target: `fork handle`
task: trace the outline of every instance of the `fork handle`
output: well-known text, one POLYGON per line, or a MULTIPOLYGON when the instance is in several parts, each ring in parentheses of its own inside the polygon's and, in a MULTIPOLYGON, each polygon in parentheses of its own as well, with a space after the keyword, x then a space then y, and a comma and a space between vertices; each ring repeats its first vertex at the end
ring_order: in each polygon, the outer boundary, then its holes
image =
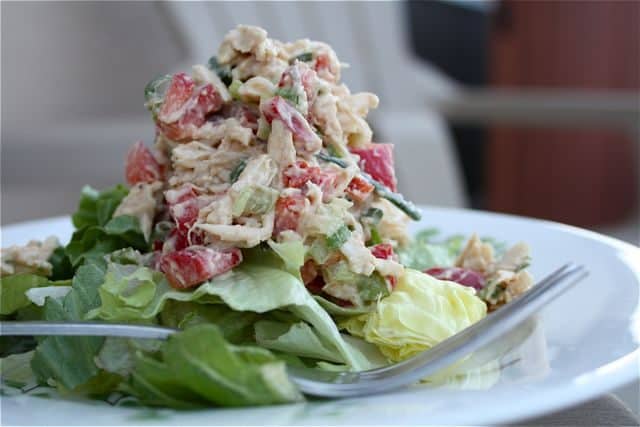
POLYGON ((60 322, 38 321, 0 321, 0 336, 94 336, 117 337, 135 338, 144 339, 159 339, 163 340, 179 330, 167 327, 112 323, 100 322, 60 322))

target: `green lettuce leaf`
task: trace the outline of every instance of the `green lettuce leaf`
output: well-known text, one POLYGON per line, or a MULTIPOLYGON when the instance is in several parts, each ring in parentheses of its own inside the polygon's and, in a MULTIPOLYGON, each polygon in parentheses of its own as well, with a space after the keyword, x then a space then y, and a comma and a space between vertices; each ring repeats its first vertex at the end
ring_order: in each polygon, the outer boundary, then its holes
POLYGON ((7 276, 0 278, 0 314, 5 315, 11 314, 22 308, 29 306, 31 302, 25 294, 30 289, 49 285, 49 281, 46 277, 26 273, 7 276))
POLYGON ((439 280, 418 271, 407 269, 392 293, 378 302, 375 310, 367 314, 351 318, 341 323, 341 326, 353 335, 363 337, 366 341, 377 345, 381 352, 392 361, 403 360, 429 348, 476 322, 486 315, 486 305, 475 294, 473 289, 451 282, 439 280))
POLYGON ((152 359, 143 355, 138 357, 132 380, 132 389, 141 400, 149 404, 157 404, 179 407, 200 402, 206 402, 224 406, 262 405, 302 400, 302 396, 290 381, 286 373, 284 362, 280 361, 267 350, 256 347, 241 347, 228 344, 217 327, 209 324, 201 324, 174 335, 164 344, 161 353, 161 359, 152 359))
POLYGON ((29 388, 37 384, 35 376, 31 368, 30 363, 33 356, 33 350, 28 352, 10 355, 4 358, 0 359, 0 374, 2 388, 6 387, 19 388, 17 389, 29 388))
POLYGON ((85 186, 82 190, 78 208, 76 212, 72 215, 72 223, 78 229, 94 226, 105 226, 110 219, 123 198, 127 195, 129 190, 124 185, 118 185, 108 189, 101 191, 94 189, 89 186, 85 186))
POLYGON ((160 320, 163 325, 180 329, 184 329, 201 324, 215 324, 223 335, 225 339, 233 344, 238 344, 254 342, 254 331, 253 326, 255 322, 263 316, 254 312, 246 311, 235 311, 222 304, 201 304, 193 302, 184 302, 171 300, 166 303, 160 315, 160 320))
MULTIPOLYGON (((298 322, 292 324, 268 320, 262 320, 255 323, 255 335, 256 343, 262 347, 302 357, 338 363, 347 368, 345 358, 340 354, 335 352, 334 346, 316 333, 313 328, 303 322, 298 322)), ((357 338, 343 335, 346 345, 349 349, 353 359, 357 360, 362 369, 373 369, 387 364, 386 359, 375 346, 357 338)))
MULTIPOLYGON (((287 272, 283 262, 271 249, 256 248, 245 252, 245 261, 232 271, 203 284, 191 292, 178 291, 170 287, 167 281, 161 274, 142 267, 137 268, 141 272, 129 272, 120 277, 116 274, 107 274, 104 285, 100 287, 101 305, 89 313, 88 318, 99 318, 111 321, 128 321, 151 322, 169 300, 205 303, 223 303, 234 311, 264 313, 276 310, 286 310, 294 314, 298 319, 306 321, 314 327, 318 334, 331 343, 344 358, 347 364, 357 371, 363 368, 353 357, 330 316, 309 293, 299 278, 287 272), (145 277, 155 284, 155 294, 146 304, 131 303, 117 291, 122 287, 114 282, 134 281, 129 287, 142 283, 139 277, 145 277)), ((114 269, 110 266, 109 273, 114 269)))
MULTIPOLYGON (((67 389, 72 390, 88 382, 100 372, 95 363, 95 358, 102 346, 105 338, 99 337, 77 337, 51 336, 41 341, 36 349, 31 365, 40 382, 44 383, 52 380, 67 389)), ((44 308, 44 319, 52 321, 82 321, 90 309, 97 307, 100 303, 98 288, 103 283, 104 271, 98 265, 87 265, 79 268, 72 282, 72 290, 61 300, 48 298, 44 308)))
POLYGON ((402 248, 398 252, 400 262, 407 267, 413 269, 422 271, 434 267, 453 266, 457 257, 461 250, 464 240, 464 236, 453 236, 441 241, 436 240, 439 233, 434 229, 426 229, 416 234, 409 244, 402 248))
POLYGON ((72 236, 71 240, 65 249, 65 251, 73 267, 76 268, 84 263, 94 263, 104 265, 104 257, 109 254, 119 249, 131 247, 144 251, 148 250, 148 246, 145 240, 143 232, 140 228, 138 219, 132 216, 126 215, 122 215, 107 221, 104 227, 100 226, 89 226, 76 231, 72 236))

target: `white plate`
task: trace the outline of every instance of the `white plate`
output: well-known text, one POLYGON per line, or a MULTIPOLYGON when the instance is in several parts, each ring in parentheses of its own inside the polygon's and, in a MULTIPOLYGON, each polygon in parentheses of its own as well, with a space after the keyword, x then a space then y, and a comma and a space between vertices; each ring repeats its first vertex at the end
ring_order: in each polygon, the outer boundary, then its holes
MULTIPOLYGON (((446 386, 417 387, 379 396, 339 400, 324 400, 292 405, 242 409, 212 409, 192 412, 111 406, 104 402, 59 400, 23 395, 2 398, 2 424, 109 424, 113 425, 146 423, 187 425, 192 424, 461 424, 483 424, 506 423, 540 415, 588 400, 632 381, 638 377, 640 325, 639 309, 640 269, 640 248, 587 231, 554 223, 482 212, 426 207, 422 221, 412 228, 438 227, 446 234, 469 234, 476 231, 482 236, 490 236, 512 243, 522 240, 530 244, 533 256, 532 273, 539 278, 567 261, 573 261, 589 267, 590 276, 543 311, 533 332, 520 346, 499 358, 493 365, 501 368, 452 381, 446 386)), ((56 218, 5 227, 1 246, 19 243, 53 234, 67 240, 72 230, 67 218, 56 218)))

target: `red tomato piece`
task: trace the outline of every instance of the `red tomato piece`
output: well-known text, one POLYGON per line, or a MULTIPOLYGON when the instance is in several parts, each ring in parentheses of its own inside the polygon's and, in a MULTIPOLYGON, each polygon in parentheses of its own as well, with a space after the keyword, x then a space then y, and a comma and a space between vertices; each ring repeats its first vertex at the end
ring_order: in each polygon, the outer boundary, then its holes
POLYGON ((179 73, 173 76, 171 83, 165 95, 164 101, 158 115, 158 127, 168 138, 178 141, 189 139, 197 128, 203 125, 206 120, 206 115, 220 109, 223 103, 221 96, 211 84, 206 84, 196 88, 193 79, 184 73, 179 73))
POLYGON ((193 226, 198 218, 199 211, 201 206, 197 198, 192 198, 170 206, 169 209, 170 214, 176 223, 177 229, 186 232, 193 226))
POLYGON ((163 255, 160 261, 160 269, 166 276, 171 286, 177 289, 185 289, 193 287, 203 282, 228 271, 239 264, 242 260, 242 254, 240 250, 236 248, 223 251, 215 250, 211 248, 201 247, 192 247, 163 255))
POLYGON ((321 170, 319 166, 312 166, 303 160, 299 160, 294 164, 289 166, 283 173, 283 182, 285 187, 290 188, 294 188, 305 189, 308 182, 318 185, 321 188, 323 195, 330 195, 335 188, 335 183, 337 176, 337 174, 321 170))
POLYGON ((314 68, 318 75, 326 80, 331 81, 335 81, 338 73, 338 70, 333 66, 328 54, 324 53, 317 56, 314 68))
POLYGON ((196 189, 193 185, 189 184, 185 184, 179 188, 167 190, 165 193, 165 199, 169 205, 174 205, 197 197, 198 195, 196 189))
POLYGON ((305 206, 305 202, 306 198, 300 193, 299 194, 291 195, 278 198, 275 208, 274 235, 277 235, 281 232, 287 230, 297 230, 297 229, 301 214, 305 206))
POLYGON ((317 268, 317 264, 312 260, 307 260, 304 264, 300 269, 300 273, 304 284, 306 285, 312 282, 318 277, 319 273, 317 268))
POLYGON ((380 259, 394 259, 394 251, 392 245, 388 243, 381 243, 369 248, 373 256, 380 259))
POLYGON ((311 101, 315 95, 313 85, 316 75, 315 71, 309 67, 306 63, 297 62, 286 69, 283 73, 278 85, 281 89, 286 87, 290 88, 297 85, 301 85, 307 97, 307 101, 311 101))
POLYGON ((466 269, 457 267, 436 267, 425 270, 425 273, 430 275, 438 279, 443 280, 452 281, 464 286, 472 287, 476 289, 482 289, 485 285, 485 278, 479 273, 470 269, 466 269))
POLYGON ((397 182, 394 169, 393 144, 388 144, 372 143, 363 148, 355 148, 351 150, 352 152, 360 157, 360 168, 373 178, 386 186, 393 191, 397 191, 397 182))
POLYGON ((129 185, 133 185, 144 182, 148 183, 162 180, 163 174, 162 167, 155 158, 151 150, 144 145, 142 141, 136 141, 128 151, 125 162, 125 174, 126 180, 129 185))
POLYGON ((350 196, 352 200, 359 202, 365 201, 374 190, 374 186, 360 176, 355 176, 350 182, 347 187, 346 192, 350 196))
POLYGON ((176 121, 183 114, 179 114, 181 110, 192 96, 195 86, 193 79, 185 73, 177 73, 172 78, 172 80, 164 98, 163 104, 159 112, 158 117, 161 121, 169 123, 176 121))
POLYGON ((303 117, 301 113, 279 96, 277 96, 262 104, 261 109, 262 113, 269 124, 275 119, 279 120, 292 132, 294 139, 307 143, 312 143, 318 140, 319 138, 312 129, 307 120, 303 117))

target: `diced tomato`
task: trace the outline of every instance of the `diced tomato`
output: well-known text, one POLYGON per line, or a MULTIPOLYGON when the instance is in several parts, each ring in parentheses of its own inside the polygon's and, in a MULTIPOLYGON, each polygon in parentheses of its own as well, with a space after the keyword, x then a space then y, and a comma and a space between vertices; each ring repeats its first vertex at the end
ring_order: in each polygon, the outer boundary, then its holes
POLYGON ((128 184, 133 185, 144 182, 148 183, 161 180, 163 175, 163 171, 161 166, 152 154, 151 150, 144 145, 142 141, 136 141, 129 150, 125 162, 125 176, 128 184))
MULTIPOLYGON (((387 243, 382 243, 369 248, 373 256, 380 259, 391 260, 396 259, 392 245, 387 243)), ((389 283, 392 289, 397 285, 398 278, 395 276, 390 275, 384 277, 389 283)))
POLYGON ((373 178, 386 186, 393 191, 397 191, 397 182, 394 169, 393 144, 388 144, 372 143, 363 148, 355 148, 350 151, 360 156, 360 168, 370 175, 373 178))
POLYGON ((335 188, 335 182, 337 178, 337 174, 321 170, 319 166, 311 166, 306 161, 300 160, 294 164, 289 166, 283 173, 283 183, 286 188, 299 188, 304 190, 308 182, 318 185, 321 188, 323 195, 330 195, 335 188))
POLYGON ((305 201, 306 199, 302 193, 281 197, 279 197, 276 203, 275 208, 274 235, 277 235, 281 232, 287 230, 297 230, 300 217, 305 206, 305 201))
POLYGON ((350 196, 352 200, 359 202, 365 201, 374 190, 374 186, 360 176, 355 176, 350 182, 347 187, 346 192, 350 196))
POLYGON ((476 289, 482 289, 485 285, 485 280, 483 276, 474 270, 456 267, 436 267, 425 270, 425 273, 430 275, 438 279, 443 280, 452 281, 464 286, 472 287, 476 289))
POLYGON ((297 85, 301 85, 306 94, 308 102, 311 102, 315 95, 313 85, 316 75, 315 71, 309 67, 306 63, 301 63, 299 62, 292 65, 285 70, 282 75, 278 85, 281 88, 289 87, 290 88, 297 85))
POLYGON ((186 232, 193 226, 198 218, 199 211, 201 206, 197 198, 192 198, 176 204, 169 207, 170 214, 176 223, 177 229, 186 232))
POLYGON ((192 199, 197 198, 198 194, 194 186, 190 184, 186 184, 176 189, 170 189, 165 192, 165 199, 169 205, 173 205, 192 199))
POLYGON ((167 137, 173 140, 180 141, 192 137, 194 131, 205 123, 207 114, 217 111, 222 107, 223 101, 221 96, 211 84, 207 84, 197 87, 191 78, 184 73, 179 73, 173 76, 171 84, 166 93, 163 104, 158 115, 158 126, 167 137))
POLYGON ((242 260, 242 254, 240 250, 236 248, 229 250, 221 251, 210 248, 202 247, 192 247, 163 255, 160 261, 160 269, 166 276, 171 286, 177 289, 185 289, 193 287, 203 282, 228 271, 239 264, 242 260))
POLYGON ((333 67, 330 59, 328 54, 324 53, 317 56, 314 68, 318 75, 324 79, 330 81, 335 81, 337 76, 338 70, 333 67))
POLYGON ((172 78, 171 83, 165 95, 163 103, 158 115, 159 119, 164 122, 169 123, 176 121, 182 115, 180 111, 191 97, 195 88, 195 84, 192 78, 185 73, 177 73, 172 78))
POLYGON ((388 243, 381 243, 374 246, 370 249, 373 256, 380 259, 394 259, 394 253, 392 245, 388 243))
POLYGON ((307 143, 312 143, 318 141, 319 137, 315 134, 311 127, 301 113, 279 96, 277 96, 262 104, 261 109, 262 113, 269 124, 275 119, 279 120, 292 132, 294 139, 307 143))

